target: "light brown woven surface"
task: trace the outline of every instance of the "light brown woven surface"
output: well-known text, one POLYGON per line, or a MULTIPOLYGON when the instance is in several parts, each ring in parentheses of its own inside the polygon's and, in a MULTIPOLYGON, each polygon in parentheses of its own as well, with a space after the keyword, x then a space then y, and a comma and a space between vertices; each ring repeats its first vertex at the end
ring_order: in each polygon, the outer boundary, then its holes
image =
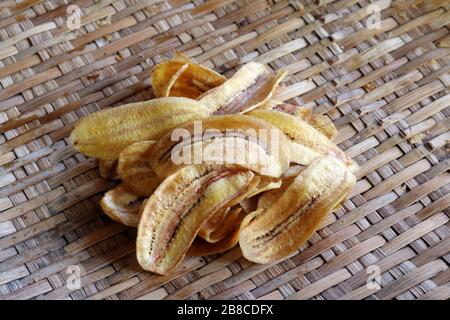
POLYGON ((215 298, 232 299, 364 299, 450 299, 450 240, 449 223, 450 181, 448 152, 450 104, 449 86, 450 6, 447 0, 372 0, 381 10, 381 29, 367 29, 369 1, 339 0, 302 1, 268 0, 226 1, 86 0, 72 1, 83 10, 82 29, 73 31, 66 29, 67 0, 26 0, 18 4, 13 0, 7 0, 0 3, 0 299, 206 299, 215 298), (256 265, 244 260, 238 248, 220 256, 187 260, 178 271, 168 276, 156 276, 139 269, 134 254, 135 231, 115 223, 100 213, 98 202, 101 193, 113 185, 99 177, 96 161, 75 152, 66 139, 75 122, 84 115, 106 107, 152 98, 150 71, 153 65, 170 57, 175 51, 180 51, 229 76, 242 64, 252 60, 268 63, 272 69, 289 69, 284 100, 310 107, 334 120, 339 132, 336 142, 361 164, 358 183, 350 198, 297 254, 277 265, 256 265), (80 265, 82 272, 82 289, 71 291, 65 286, 69 265, 80 265), (381 288, 373 290, 366 286, 368 267, 374 264, 382 270, 381 288))

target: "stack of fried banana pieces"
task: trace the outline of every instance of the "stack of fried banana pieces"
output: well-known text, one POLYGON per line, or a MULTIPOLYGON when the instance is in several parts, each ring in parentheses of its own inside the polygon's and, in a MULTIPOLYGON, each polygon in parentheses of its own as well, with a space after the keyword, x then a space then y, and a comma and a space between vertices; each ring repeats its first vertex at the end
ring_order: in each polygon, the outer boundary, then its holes
POLYGON ((108 179, 120 180, 120 184, 105 193, 100 202, 101 208, 111 219, 131 227, 137 227, 136 253, 139 264, 146 270, 161 274, 170 273, 186 256, 218 254, 239 245, 245 258, 256 263, 270 263, 288 257, 307 241, 324 219, 344 201, 356 182, 354 173, 358 168, 357 164, 332 142, 337 130, 328 117, 313 113, 309 109, 281 102, 277 98, 284 88, 280 84, 286 72, 273 73, 267 66, 254 62, 244 65, 230 79, 180 54, 176 54, 174 58, 156 65, 151 76, 155 99, 102 110, 81 119, 72 131, 70 138, 76 149, 85 155, 98 158, 100 175, 108 179))

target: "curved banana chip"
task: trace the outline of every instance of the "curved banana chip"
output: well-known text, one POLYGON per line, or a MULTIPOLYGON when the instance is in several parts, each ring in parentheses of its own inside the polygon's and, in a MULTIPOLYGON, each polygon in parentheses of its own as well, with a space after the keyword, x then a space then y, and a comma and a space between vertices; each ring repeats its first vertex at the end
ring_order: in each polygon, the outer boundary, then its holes
POLYGON ((258 109, 248 113, 248 115, 262 119, 279 128, 291 141, 291 161, 303 165, 309 165, 313 160, 322 155, 331 154, 341 159, 354 171, 358 170, 358 165, 343 151, 324 135, 307 123, 297 117, 277 111, 258 109))
POLYGON ((263 193, 258 199, 257 204, 257 209, 265 209, 269 207, 279 199, 279 198, 286 190, 294 180, 297 176, 292 176, 283 179, 280 187, 275 189, 269 190, 268 191, 263 193))
POLYGON ((225 208, 223 208, 218 211, 205 221, 204 222, 199 230, 198 235, 201 238, 209 242, 216 242, 220 240, 221 239, 214 240, 210 239, 210 235, 218 228, 221 226, 227 217, 229 212, 232 209, 229 207, 225 208))
POLYGON ((313 161, 307 169, 300 173, 278 199, 267 208, 258 213, 240 233, 239 241, 244 257, 251 261, 258 263, 269 263, 286 257, 306 242, 316 229, 325 216, 338 204, 345 198, 356 182, 354 175, 342 161, 333 156, 323 156, 313 161))
POLYGON ((271 98, 279 84, 288 72, 280 72, 274 73, 265 65, 255 62, 250 62, 243 66, 229 79, 221 85, 210 90, 197 99, 209 107, 212 113, 218 115, 222 114, 241 113, 247 112, 262 105, 271 98))
POLYGON ((337 130, 330 118, 325 115, 317 114, 312 114, 309 120, 307 121, 310 125, 323 134, 329 139, 331 140, 335 138, 337 134, 337 130))
POLYGON ((161 63, 156 66, 152 74, 152 85, 156 97, 165 97, 170 96, 185 97, 195 99, 205 93, 205 92, 222 84, 226 81, 227 78, 211 69, 196 63, 184 55, 177 53, 173 59, 161 63))
POLYGON ((211 243, 218 242, 228 234, 235 226, 235 216, 239 215, 241 208, 230 208, 238 204, 239 204, 255 192, 260 184, 261 178, 260 176, 253 176, 252 180, 247 185, 241 192, 241 194, 228 203, 228 207, 221 208, 203 223, 199 231, 198 236, 211 243))
POLYGON ((331 140, 337 135, 337 130, 331 119, 324 115, 318 114, 313 114, 312 109, 274 100, 272 99, 265 104, 262 109, 270 110, 270 109, 298 117, 303 120, 309 124, 324 135, 331 140))
POLYGON ((193 164, 216 164, 241 167, 263 175, 277 178, 288 168, 290 159, 289 155, 290 149, 289 141, 281 131, 267 122, 245 115, 223 115, 206 118, 197 123, 192 123, 184 127, 175 129, 159 140, 153 149, 149 162, 154 171, 162 178, 167 177, 186 165, 193 164))
POLYGON ((139 212, 142 202, 143 201, 139 201, 140 197, 129 190, 124 184, 121 184, 106 192, 100 201, 100 205, 104 213, 108 216, 115 221, 131 227, 135 227, 138 225, 139 217, 139 212))
POLYGON ((160 183, 160 179, 149 165, 147 160, 155 142, 153 141, 141 141, 133 144, 125 148, 120 154, 117 167, 118 176, 131 191, 140 196, 146 197, 150 196, 160 183))
POLYGON ((229 228, 220 230, 226 230, 227 232, 225 236, 220 238, 220 241, 212 243, 200 238, 196 238, 189 249, 187 254, 191 256, 204 256, 222 253, 231 249, 237 245, 239 241, 239 234, 243 225, 242 223, 245 217, 245 213, 243 213, 239 208, 232 212, 233 216, 232 217, 233 220, 229 220, 230 224, 229 228))
POLYGON ((81 119, 77 124, 71 133, 70 138, 77 150, 87 155, 107 160, 113 160, 118 158, 121 151, 130 144, 141 141, 157 139, 161 137, 169 130, 177 126, 193 120, 203 118, 209 115, 209 109, 199 102, 188 98, 172 97, 166 97, 143 102, 139 102, 108 109, 93 113, 81 119))
MULTIPOLYGON (((208 226, 202 225, 202 226, 198 234, 198 236, 204 240, 209 243, 216 243, 220 241, 229 235, 240 223, 245 213, 242 212, 242 208, 239 207, 231 209, 225 211, 225 215, 223 215, 222 219, 219 223, 213 223, 210 221, 208 226)), ((213 217, 214 217, 218 214, 214 214, 213 217)))
POLYGON ((143 210, 138 227, 137 244, 136 250, 139 264, 146 270, 161 274, 165 274, 174 268, 182 260, 196 236, 203 222, 220 209, 227 206, 237 198, 252 180, 254 176, 251 171, 238 171, 226 168, 221 168, 216 166, 192 165, 181 169, 163 181, 148 200, 143 210))

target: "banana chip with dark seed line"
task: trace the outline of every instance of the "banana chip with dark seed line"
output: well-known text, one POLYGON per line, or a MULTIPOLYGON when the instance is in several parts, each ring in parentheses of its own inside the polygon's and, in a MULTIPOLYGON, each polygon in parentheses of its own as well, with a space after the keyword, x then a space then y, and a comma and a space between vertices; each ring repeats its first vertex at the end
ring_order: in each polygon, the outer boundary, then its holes
POLYGON ((346 197, 356 182, 354 175, 342 161, 333 156, 324 156, 318 158, 311 163, 307 169, 300 173, 275 202, 259 213, 241 231, 239 241, 244 257, 256 263, 269 263, 286 257, 307 241, 327 214, 346 197))
POLYGON ((249 171, 238 171, 214 166, 192 165, 183 168, 164 180, 148 200, 142 212, 138 227, 137 244, 136 251, 139 264, 146 270, 161 274, 166 274, 176 266, 182 260, 196 236, 203 222, 220 209, 227 206, 244 191, 255 175, 249 171))
POLYGON ((277 87, 287 72, 278 72, 274 73, 265 65, 255 62, 250 62, 243 66, 229 79, 219 86, 208 91, 198 99, 210 108, 212 114, 220 114, 243 113, 247 112, 262 105, 271 98, 277 87))
POLYGON ((225 164, 229 166, 236 166, 252 170, 259 174, 277 178, 288 168, 290 159, 290 147, 288 139, 274 126, 263 120, 245 115, 223 115, 203 119, 200 124, 201 128, 198 128, 197 123, 193 123, 169 132, 157 142, 149 159, 149 163, 155 172, 162 178, 167 177, 188 164, 225 164))

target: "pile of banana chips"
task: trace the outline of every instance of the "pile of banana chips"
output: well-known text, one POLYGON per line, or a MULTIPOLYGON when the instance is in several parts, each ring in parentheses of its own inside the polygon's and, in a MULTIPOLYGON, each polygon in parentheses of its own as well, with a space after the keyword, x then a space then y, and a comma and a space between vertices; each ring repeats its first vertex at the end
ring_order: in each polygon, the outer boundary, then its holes
POLYGON ((267 66, 254 62, 244 65, 230 79, 179 54, 172 59, 155 66, 152 76, 153 88, 156 98, 148 101, 133 103, 96 112, 80 120, 72 131, 70 139, 78 151, 88 156, 98 157, 101 177, 112 179, 120 179, 121 183, 105 193, 100 202, 102 210, 113 220, 138 229, 136 250, 138 262, 144 269, 160 274, 168 274, 187 256, 218 254, 239 245, 244 256, 255 263, 270 263, 287 257, 307 241, 326 216, 340 205, 354 186, 357 164, 332 142, 337 130, 326 116, 314 114, 308 109, 278 101, 276 95, 284 89, 279 82, 286 76, 284 72, 273 73, 267 66))

